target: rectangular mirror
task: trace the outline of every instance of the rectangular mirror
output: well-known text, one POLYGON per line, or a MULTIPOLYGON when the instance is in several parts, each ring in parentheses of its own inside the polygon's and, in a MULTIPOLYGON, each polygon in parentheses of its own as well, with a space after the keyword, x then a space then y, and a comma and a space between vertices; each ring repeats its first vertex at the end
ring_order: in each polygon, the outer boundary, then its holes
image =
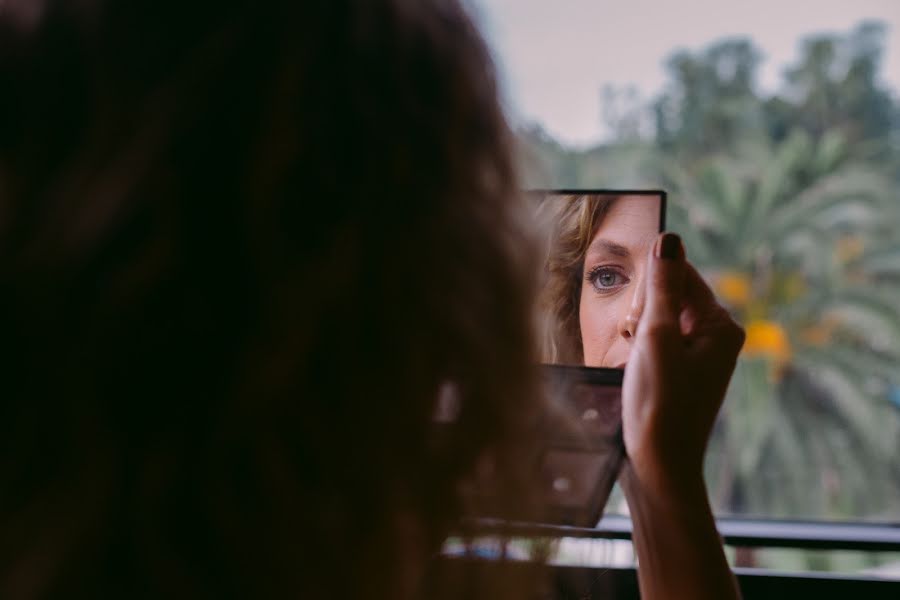
MULTIPOLYGON (((657 190, 542 190, 530 192, 541 231, 545 233, 545 259, 541 267, 545 279, 539 300, 542 321, 543 383, 549 406, 535 444, 535 476, 540 478, 545 510, 541 526, 596 527, 626 456, 622 433, 622 381, 636 327, 640 319, 644 301, 643 287, 648 255, 665 222, 666 192, 657 190)), ((495 514, 481 520, 483 526, 510 524, 495 514)), ((489 497, 489 485, 474 492, 489 497)))
POLYGON ((665 228, 666 193, 658 190, 546 190, 533 192, 541 231, 546 232, 544 275, 546 279, 540 303, 543 330, 542 343, 546 389, 553 410, 566 418, 557 421, 550 419, 541 454, 541 478, 548 507, 547 520, 556 525, 594 527, 599 520, 625 458, 621 411, 621 386, 635 331, 643 310, 645 274, 648 256, 659 232, 665 228))

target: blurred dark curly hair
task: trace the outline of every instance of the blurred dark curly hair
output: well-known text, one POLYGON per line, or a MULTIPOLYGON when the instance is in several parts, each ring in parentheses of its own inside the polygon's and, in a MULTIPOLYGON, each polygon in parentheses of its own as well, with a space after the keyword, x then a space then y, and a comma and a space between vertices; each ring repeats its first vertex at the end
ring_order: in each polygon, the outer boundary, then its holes
POLYGON ((528 512, 529 464, 521 459, 538 406, 533 302, 539 258, 523 212, 489 53, 460 4, 447 0, 196 1, 146 0, 8 0, 0 4, 0 526, 0 596, 5 598, 96 597, 399 597, 417 593, 417 561, 434 553, 459 517, 475 511, 463 490, 478 465, 489 464, 496 488, 492 501, 513 517, 528 512), (451 390, 450 424, 434 436, 435 398, 451 390))

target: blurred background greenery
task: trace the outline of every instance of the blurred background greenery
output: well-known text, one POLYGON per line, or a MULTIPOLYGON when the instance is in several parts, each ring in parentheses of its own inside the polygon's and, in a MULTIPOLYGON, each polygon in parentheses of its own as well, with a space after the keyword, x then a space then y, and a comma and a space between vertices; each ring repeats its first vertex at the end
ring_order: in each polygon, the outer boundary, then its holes
POLYGON ((536 124, 519 128, 521 171, 529 187, 661 187, 669 191, 668 227, 683 234, 689 254, 747 330, 747 341, 711 446, 707 467, 708 482, 718 515, 849 521, 900 522, 900 193, 900 104, 879 77, 887 29, 877 21, 865 21, 842 32, 803 37, 797 61, 786 69, 775 93, 760 93, 755 82, 762 55, 751 39, 727 37, 699 51, 677 51, 664 60, 667 81, 662 93, 644 103, 630 90, 605 87, 599 99, 610 138, 593 146, 572 148, 558 141, 536 124))

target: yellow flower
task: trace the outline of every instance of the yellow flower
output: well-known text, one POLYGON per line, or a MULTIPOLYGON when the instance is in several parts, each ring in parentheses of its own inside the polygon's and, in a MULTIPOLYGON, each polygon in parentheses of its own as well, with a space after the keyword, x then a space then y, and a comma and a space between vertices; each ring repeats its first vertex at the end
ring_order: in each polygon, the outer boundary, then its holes
POLYGON ((785 331, 777 322, 761 319, 749 321, 746 326, 746 340, 742 351, 748 355, 757 355, 771 358, 778 362, 787 362, 791 356, 791 346, 785 331))
POLYGON ((769 378, 773 381, 780 380, 791 357, 791 346, 785 331, 779 324, 773 321, 758 318, 747 323, 746 328, 746 338, 742 353, 748 357, 761 357, 769 361, 769 378))
POLYGON ((813 324, 805 328, 800 331, 800 338, 803 342, 812 346, 826 346, 830 344, 834 335, 835 330, 841 325, 841 320, 834 315, 826 315, 813 324))
POLYGON ((801 334, 803 341, 812 346, 822 347, 829 344, 831 337, 831 330, 825 326, 819 325, 814 325, 803 330, 801 334))
POLYGON ((836 327, 839 322, 833 317, 825 317, 815 324, 805 328, 800 333, 801 339, 806 343, 812 346, 822 347, 830 344, 836 327))
POLYGON ((719 275, 715 280, 715 287, 718 294, 723 300, 735 307, 740 307, 746 305, 750 298, 751 290, 750 279, 746 274, 730 271, 726 271, 719 275))

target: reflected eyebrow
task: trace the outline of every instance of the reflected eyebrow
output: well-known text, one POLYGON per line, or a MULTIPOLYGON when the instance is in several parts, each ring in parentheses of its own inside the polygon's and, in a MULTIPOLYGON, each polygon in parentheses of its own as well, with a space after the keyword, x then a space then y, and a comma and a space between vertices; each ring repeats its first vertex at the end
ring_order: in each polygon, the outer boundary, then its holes
POLYGON ((624 257, 629 257, 631 253, 628 248, 619 244, 603 239, 597 239, 588 247, 588 252, 595 252, 604 251, 615 256, 624 257))

